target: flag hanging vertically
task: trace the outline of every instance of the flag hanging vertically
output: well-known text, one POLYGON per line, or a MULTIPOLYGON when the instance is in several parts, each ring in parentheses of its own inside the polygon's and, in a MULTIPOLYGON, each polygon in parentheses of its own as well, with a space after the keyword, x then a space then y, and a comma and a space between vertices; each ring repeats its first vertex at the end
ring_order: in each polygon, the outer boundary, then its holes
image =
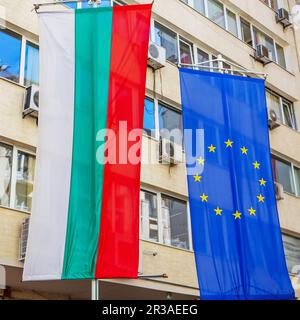
POLYGON ((264 80, 186 69, 181 69, 180 74, 184 129, 191 129, 193 133, 192 141, 188 141, 189 136, 185 136, 185 142, 189 195, 193 242, 201 299, 294 299, 294 293, 287 270, 284 254, 275 196, 271 165, 264 80), (196 129, 203 129, 204 139, 204 151, 196 151, 196 129))
POLYGON ((128 161, 127 155, 131 147, 138 151, 141 145, 145 88, 151 9, 152 5, 134 5, 102 8, 71 10, 64 12, 40 13, 40 43, 41 65, 40 106, 37 157, 37 169, 32 212, 23 280, 32 280, 103 278, 136 278, 138 273, 139 239, 139 219, 140 153, 137 151, 138 162, 128 161), (106 148, 103 141, 103 134, 110 132, 114 132, 109 144, 115 148, 110 161, 104 164, 106 148), (127 136, 133 129, 141 129, 127 140, 127 136))

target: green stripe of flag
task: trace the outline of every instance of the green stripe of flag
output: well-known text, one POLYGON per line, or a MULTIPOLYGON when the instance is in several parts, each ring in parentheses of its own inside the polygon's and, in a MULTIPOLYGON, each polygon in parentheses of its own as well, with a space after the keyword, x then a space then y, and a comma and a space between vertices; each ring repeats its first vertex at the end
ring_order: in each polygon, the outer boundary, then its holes
POLYGON ((96 140, 97 131, 106 128, 109 84, 113 8, 100 8, 87 11, 83 9, 75 11, 75 94, 73 145, 73 155, 67 229, 62 279, 83 278, 94 278, 94 274, 97 257, 98 241, 100 229, 101 196, 102 192, 104 166, 99 164, 96 160, 96 151, 100 144, 96 140))

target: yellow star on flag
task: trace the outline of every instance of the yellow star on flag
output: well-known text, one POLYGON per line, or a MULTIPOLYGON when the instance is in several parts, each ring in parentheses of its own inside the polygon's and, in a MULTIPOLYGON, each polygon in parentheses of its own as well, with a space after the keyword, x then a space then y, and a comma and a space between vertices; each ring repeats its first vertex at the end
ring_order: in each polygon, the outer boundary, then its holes
POLYGON ((194 177, 194 182, 201 182, 202 176, 199 176, 199 174, 196 174, 194 177))
POLYGON ((248 151, 249 150, 245 147, 244 147, 240 148, 240 149, 242 153, 242 154, 247 155, 248 151))
POLYGON ((201 157, 197 159, 199 165, 204 165, 205 160, 201 157))
POLYGON ((232 148, 233 146, 233 140, 232 142, 229 138, 226 142, 225 140, 226 148, 230 148, 228 147, 232 148))
POLYGON ((208 202, 208 196, 207 195, 203 193, 202 197, 201 195, 200 197, 203 203, 204 202, 208 202))
POLYGON ((210 153, 215 153, 216 149, 216 147, 215 146, 211 144, 208 148, 210 153))
POLYGON ((242 213, 238 211, 236 211, 233 215, 235 218, 236 219, 234 220, 241 219, 242 213))
POLYGON ((254 169, 260 169, 260 163, 258 163, 257 161, 253 163, 254 169))
POLYGON ((266 182, 263 178, 259 180, 261 186, 266 186, 267 180, 266 182))
POLYGON ((221 216, 222 215, 222 211, 224 210, 222 210, 218 207, 214 210, 217 216, 221 216))
POLYGON ((257 196, 258 201, 263 203, 265 198, 265 197, 260 194, 260 195, 257 196))
POLYGON ((252 208, 248 209, 249 212, 251 216, 256 216, 256 210, 251 207, 252 208))

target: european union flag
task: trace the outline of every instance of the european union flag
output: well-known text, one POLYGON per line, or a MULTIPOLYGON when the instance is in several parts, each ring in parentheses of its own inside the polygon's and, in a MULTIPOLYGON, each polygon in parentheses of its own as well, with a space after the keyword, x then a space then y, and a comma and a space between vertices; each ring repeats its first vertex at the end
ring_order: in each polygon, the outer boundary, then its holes
POLYGON ((244 300, 271 299, 294 299, 294 291, 287 271, 279 222, 271 166, 265 87, 264 80, 188 69, 180 69, 181 89, 189 195, 193 242, 201 299, 240 299, 244 300), (199 134, 199 130, 203 130, 203 140, 199 139, 199 134), (203 148, 199 148, 200 143, 203 148))

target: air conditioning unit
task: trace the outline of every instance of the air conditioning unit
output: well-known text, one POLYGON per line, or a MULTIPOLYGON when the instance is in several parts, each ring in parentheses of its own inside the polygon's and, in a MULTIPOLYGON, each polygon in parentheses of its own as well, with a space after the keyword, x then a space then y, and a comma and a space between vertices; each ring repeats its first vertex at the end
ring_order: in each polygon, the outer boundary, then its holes
POLYGON ((24 106, 23 111, 23 117, 27 116, 25 115, 30 115, 36 117, 38 117, 39 105, 39 87, 35 85, 32 85, 27 88, 26 89, 26 93, 24 106))
POLYGON ((270 57, 269 51, 268 48, 261 44, 260 44, 256 46, 256 50, 255 55, 256 60, 257 60, 263 63, 264 65, 269 63, 271 62, 270 57))
POLYGON ((162 47, 153 42, 150 42, 149 44, 148 55, 148 66, 149 66, 155 70, 159 69, 165 66, 166 64, 166 52, 165 48, 162 47))
POLYGON ((273 109, 269 109, 268 112, 268 125, 270 130, 272 130, 280 126, 280 123, 278 122, 279 118, 275 110, 273 109))
POLYGON ((283 200, 284 198, 284 190, 283 185, 277 182, 275 182, 275 190, 276 198, 279 202, 279 200, 283 200))
POLYGON ((290 20, 290 16, 289 13, 286 9, 282 8, 280 8, 276 14, 276 21, 277 23, 281 23, 284 27, 285 28, 291 26, 292 24, 290 20))
POLYGON ((159 162, 163 164, 167 164, 171 165, 178 164, 182 162, 182 146, 169 140, 169 139, 162 138, 160 139, 159 150, 159 162))
POLYGON ((21 228, 21 233, 19 243, 19 261, 24 261, 25 259, 26 254, 27 244, 29 229, 29 224, 30 218, 28 217, 23 220, 21 228))

